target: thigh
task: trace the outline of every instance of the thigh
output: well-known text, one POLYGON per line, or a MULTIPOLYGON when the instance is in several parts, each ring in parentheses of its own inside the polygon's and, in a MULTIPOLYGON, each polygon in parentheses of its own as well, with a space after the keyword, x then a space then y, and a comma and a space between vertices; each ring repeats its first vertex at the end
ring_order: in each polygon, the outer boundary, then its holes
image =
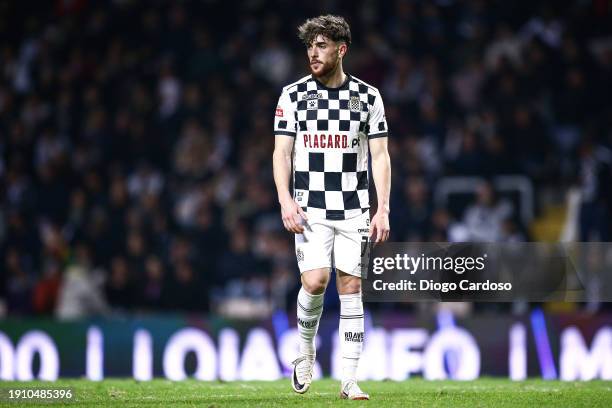
POLYGON ((345 273, 354 276, 361 277, 362 273, 361 262, 367 248, 368 242, 370 223, 369 212, 367 211, 361 215, 348 220, 338 221, 335 225, 334 248, 334 259, 336 268, 345 273))
POLYGON ((304 224, 304 232, 301 234, 295 234, 295 244, 296 256, 300 273, 311 270, 323 268, 331 268, 331 262, 332 250, 334 243, 334 229, 324 220, 310 220, 304 224))

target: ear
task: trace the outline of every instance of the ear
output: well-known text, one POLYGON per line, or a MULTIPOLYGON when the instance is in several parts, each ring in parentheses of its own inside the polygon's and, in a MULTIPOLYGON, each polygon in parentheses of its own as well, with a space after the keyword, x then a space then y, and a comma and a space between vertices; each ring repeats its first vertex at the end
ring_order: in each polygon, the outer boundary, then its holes
POLYGON ((341 43, 338 48, 338 55, 341 59, 345 55, 348 49, 348 46, 345 44, 347 43, 341 43))

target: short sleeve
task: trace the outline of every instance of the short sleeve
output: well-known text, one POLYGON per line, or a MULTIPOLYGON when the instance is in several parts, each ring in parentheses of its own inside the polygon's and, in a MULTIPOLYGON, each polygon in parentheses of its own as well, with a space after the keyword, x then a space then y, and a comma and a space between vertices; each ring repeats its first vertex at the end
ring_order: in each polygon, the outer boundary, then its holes
POLYGON ((291 99, 291 95, 285 90, 283 90, 278 102, 275 113, 274 128, 274 135, 283 135, 295 137, 296 133, 295 104, 291 99))
POLYGON ((370 109, 368 121, 368 139, 383 137, 388 137, 388 131, 386 119, 384 110, 384 106, 380 94, 376 93, 373 103, 370 109))

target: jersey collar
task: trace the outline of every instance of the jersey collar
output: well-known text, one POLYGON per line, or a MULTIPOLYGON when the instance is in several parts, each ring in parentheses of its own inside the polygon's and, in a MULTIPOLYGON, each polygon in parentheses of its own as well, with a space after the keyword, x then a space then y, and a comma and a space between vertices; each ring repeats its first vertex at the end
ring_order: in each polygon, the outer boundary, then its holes
POLYGON ((338 90, 342 90, 349 89, 349 83, 351 79, 351 78, 350 74, 346 73, 345 72, 346 77, 344 82, 338 87, 334 88, 332 87, 328 87, 323 84, 311 74, 311 78, 314 80, 318 87, 327 90, 333 90, 331 91, 338 90))

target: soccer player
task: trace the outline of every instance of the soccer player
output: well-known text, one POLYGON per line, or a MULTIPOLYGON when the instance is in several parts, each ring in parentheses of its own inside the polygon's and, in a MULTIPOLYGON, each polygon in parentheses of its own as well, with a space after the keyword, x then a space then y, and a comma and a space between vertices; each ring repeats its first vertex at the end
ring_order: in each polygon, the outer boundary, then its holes
POLYGON ((306 20, 298 29, 299 36, 306 46, 311 74, 283 88, 275 114, 275 147, 273 157, 274 175, 284 227, 295 235, 295 248, 302 284, 297 301, 297 319, 300 338, 299 357, 293 362, 292 389, 298 393, 304 393, 310 388, 316 353, 315 338, 322 312, 324 292, 330 279, 331 266, 336 267, 336 283, 341 303, 339 328, 342 362, 341 398, 370 399, 356 383, 356 372, 364 341, 364 319, 361 292, 361 249, 370 239, 379 242, 387 240, 389 233, 390 160, 387 147, 387 127, 381 95, 376 88, 344 72, 342 62, 351 43, 350 27, 342 17, 327 15, 306 20), (368 152, 372 158, 372 172, 378 198, 378 208, 370 224, 368 186, 368 152), (288 191, 291 173, 293 177, 293 195, 288 191))

